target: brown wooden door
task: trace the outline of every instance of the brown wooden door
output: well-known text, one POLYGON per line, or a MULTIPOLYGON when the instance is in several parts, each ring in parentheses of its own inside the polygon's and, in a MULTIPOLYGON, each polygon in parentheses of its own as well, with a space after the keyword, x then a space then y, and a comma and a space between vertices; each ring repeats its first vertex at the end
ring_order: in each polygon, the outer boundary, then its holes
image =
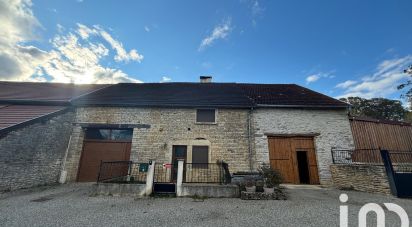
MULTIPOLYGON (((187 146, 181 145, 175 145, 173 146, 172 163, 172 181, 175 182, 177 181, 178 159, 179 160, 183 158, 186 164, 187 152, 187 146)), ((184 172, 183 176, 185 176, 185 165, 184 168, 184 172)))
POLYGON ((291 139, 282 138, 274 137, 269 139, 269 150, 270 164, 272 168, 279 170, 282 176, 285 183, 296 183, 296 175, 295 168, 293 168, 294 164, 294 159, 292 155, 291 139))
POLYGON ((270 164, 272 168, 279 170, 282 176, 285 183, 290 183, 297 184, 301 183, 299 173, 297 154, 298 151, 305 151, 307 156, 307 168, 309 172, 310 184, 319 184, 317 164, 316 159, 316 155, 314 147, 313 138, 311 137, 269 137, 268 141, 269 145, 269 152, 270 164))
POLYGON ((101 141, 85 140, 84 142, 83 149, 79 166, 77 181, 82 182, 93 182, 97 180, 99 170, 101 161, 130 161, 131 142, 105 141, 101 141))
MULTIPOLYGON (((310 184, 319 184, 318 170, 317 165, 316 154, 314 146, 314 142, 312 137, 294 137, 296 138, 291 138, 293 139, 292 146, 292 150, 293 150, 295 154, 296 164, 296 168, 298 168, 298 162, 297 164, 296 153, 299 151, 306 151, 308 167, 307 167, 309 171, 310 184)), ((301 183, 298 175, 296 181, 297 179, 297 183, 301 183)), ((299 171, 298 169, 296 170, 299 171)))

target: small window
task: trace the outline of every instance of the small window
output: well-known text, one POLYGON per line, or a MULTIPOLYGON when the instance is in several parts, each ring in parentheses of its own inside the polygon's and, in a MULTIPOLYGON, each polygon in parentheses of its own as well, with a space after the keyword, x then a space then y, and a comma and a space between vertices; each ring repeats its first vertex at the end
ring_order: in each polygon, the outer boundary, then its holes
POLYGON ((131 129, 104 129, 92 128, 88 128, 87 130, 86 128, 85 138, 87 139, 102 140, 109 140, 126 141, 130 141, 132 140, 133 130, 131 129))
POLYGON ((207 146, 193 146, 192 149, 192 164, 194 168, 208 168, 209 154, 209 147, 207 146))
POLYGON ((215 109, 197 109, 196 120, 196 122, 201 123, 215 123, 216 121, 215 117, 216 117, 215 113, 215 109))

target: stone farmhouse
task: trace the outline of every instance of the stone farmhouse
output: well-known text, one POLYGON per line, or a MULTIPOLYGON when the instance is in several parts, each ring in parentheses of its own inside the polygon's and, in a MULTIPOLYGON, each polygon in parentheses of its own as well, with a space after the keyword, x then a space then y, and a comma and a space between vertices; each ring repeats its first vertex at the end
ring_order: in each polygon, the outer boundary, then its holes
POLYGON ((178 159, 184 159, 190 163, 213 163, 217 161, 227 162, 231 173, 256 171, 262 163, 267 163, 280 170, 285 182, 297 184, 330 184, 331 180, 332 148, 352 149, 354 145, 349 121, 347 104, 327 96, 294 84, 267 84, 213 83, 210 77, 201 77, 200 83, 152 83, 134 84, 124 83, 112 85, 89 85, 85 86, 39 83, 0 83, 0 141, 0 190, 32 186, 40 183, 88 181, 96 181, 101 160, 112 161, 129 160, 137 162, 147 162, 151 160, 162 163, 173 163, 178 159), (51 98, 57 94, 50 90, 54 86, 81 90, 61 98, 57 101, 51 98), (35 115, 3 125, 12 118, 26 116, 25 112, 7 110, 17 105, 29 109, 30 114, 36 111, 35 115), (25 89, 33 89, 32 93, 26 92, 24 102, 16 97, 25 89), (38 94, 35 86, 44 86, 38 94))

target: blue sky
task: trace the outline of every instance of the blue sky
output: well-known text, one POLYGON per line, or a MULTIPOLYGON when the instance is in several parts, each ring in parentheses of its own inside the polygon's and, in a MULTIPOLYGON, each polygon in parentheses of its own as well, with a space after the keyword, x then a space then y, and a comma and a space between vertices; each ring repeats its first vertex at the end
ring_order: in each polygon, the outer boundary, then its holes
POLYGON ((369 98, 381 96, 398 99, 400 94, 395 86, 408 78, 402 71, 412 61, 411 1, 404 0, 384 1, 293 1, 238 0, 224 1, 106 1, 79 0, 44 1, 12 0, 10 5, 1 0, 0 10, 7 13, 7 26, 0 28, 7 38, 0 39, 0 63, 7 66, 0 73, 1 80, 72 82, 80 83, 95 82, 99 83, 116 82, 158 82, 163 81, 178 82, 185 81, 196 82, 200 75, 212 75, 215 82, 282 83, 296 83, 334 97, 357 95, 369 98))

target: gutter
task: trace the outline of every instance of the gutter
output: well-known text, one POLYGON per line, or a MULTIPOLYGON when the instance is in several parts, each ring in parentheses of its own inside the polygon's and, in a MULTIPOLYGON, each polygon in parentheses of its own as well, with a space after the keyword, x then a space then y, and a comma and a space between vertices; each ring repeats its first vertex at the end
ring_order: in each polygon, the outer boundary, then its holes
POLYGON ((13 99, 10 99, 6 100, 0 100, 0 104, 17 105, 32 105, 51 106, 68 106, 71 104, 67 101, 61 100, 25 100, 13 99))
POLYGON ((251 127, 251 119, 253 111, 253 107, 252 106, 248 112, 248 124, 247 128, 248 134, 248 144, 249 162, 249 168, 252 173, 253 170, 253 159, 252 161, 253 156, 252 152, 252 148, 251 127))
POLYGON ((324 105, 282 105, 264 104, 257 104, 256 107, 268 107, 285 108, 301 108, 318 109, 347 109, 348 107, 349 106, 331 105, 326 106, 324 105))

